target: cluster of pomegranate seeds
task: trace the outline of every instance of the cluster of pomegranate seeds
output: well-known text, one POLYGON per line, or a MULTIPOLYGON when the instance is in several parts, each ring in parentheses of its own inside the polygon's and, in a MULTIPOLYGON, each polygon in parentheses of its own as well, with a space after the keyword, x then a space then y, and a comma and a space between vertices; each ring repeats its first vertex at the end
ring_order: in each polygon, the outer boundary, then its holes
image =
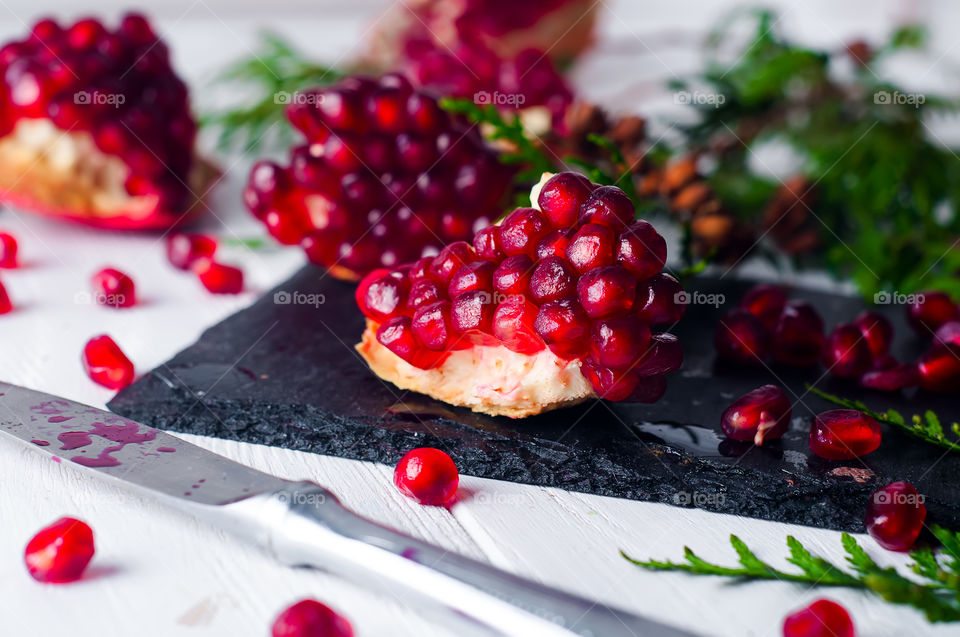
POLYGON ((74 518, 64 517, 41 530, 28 542, 24 554, 24 560, 30 575, 37 581, 47 583, 66 583, 79 579, 95 553, 93 533, 91 528, 84 522, 74 518))
POLYGON ((109 389, 119 390, 130 384, 134 378, 134 366, 112 338, 106 335, 100 335, 91 339, 86 343, 81 358, 84 369, 90 378, 95 382, 109 389))
POLYGON ((16 239, 11 235, 7 233, 0 233, 0 268, 10 269, 18 267, 18 245, 16 239))
POLYGON ((776 385, 765 385, 745 394, 729 406, 721 415, 721 428, 727 437, 741 441, 751 441, 761 447, 764 441, 781 438, 789 426, 792 413, 792 406, 784 391, 776 385))
POLYGON ((158 39, 147 19, 137 13, 125 14, 116 30, 109 30, 95 19, 86 18, 66 27, 48 18, 36 22, 27 38, 6 43, 0 50, 0 90, 5 106, 0 121, 0 134, 7 135, 23 119, 48 119, 60 130, 89 133, 100 152, 120 158, 128 168, 125 185, 130 196, 155 195, 159 201, 155 214, 134 219, 88 219, 103 225, 120 224, 126 227, 164 227, 176 222, 193 199, 188 185, 192 165, 196 126, 190 112, 187 87, 171 69, 166 45, 158 39))
POLYGON ((498 215, 499 206, 511 184, 512 169, 500 164, 497 152, 486 144, 475 127, 441 109, 435 96, 413 88, 405 78, 391 73, 377 80, 360 76, 348 78, 335 85, 298 94, 287 110, 289 120, 306 138, 305 143, 292 149, 288 167, 268 161, 255 163, 243 196, 248 207, 283 244, 301 244, 311 261, 329 268, 336 277, 356 279, 379 267, 391 268, 438 251, 445 243, 472 238, 474 230, 498 215))
POLYGON ((786 617, 783 624, 783 637, 855 637, 855 629, 849 614, 844 607, 832 601, 825 599, 819 599, 808 606, 786 617))
POLYGON ((850 460, 871 453, 879 447, 882 438, 880 425, 874 418, 859 411, 847 409, 838 409, 820 413, 814 419, 809 436, 809 446, 815 455, 829 460, 850 460))
POLYGON ((450 501, 456 493, 459 482, 459 476, 457 468, 450 456, 439 449, 425 447, 411 450, 403 456, 395 467, 394 482, 398 489, 407 496, 424 505, 442 506, 450 501))
POLYGON ((666 241, 646 221, 633 221, 635 207, 619 188, 596 186, 577 173, 560 173, 547 180, 540 191, 537 208, 516 208, 499 225, 486 227, 476 234, 473 246, 461 241, 449 244, 435 257, 425 257, 411 265, 391 270, 381 269, 367 275, 357 290, 357 303, 366 316, 378 324, 377 341, 411 364, 424 370, 443 361, 444 353, 469 347, 501 345, 514 352, 531 356, 547 348, 564 360, 582 360, 581 370, 599 396, 612 400, 656 401, 666 388, 662 376, 676 370, 682 362, 682 348, 674 335, 652 332, 651 327, 673 324, 683 316, 686 306, 678 302, 677 293, 683 291, 675 278, 661 271, 666 259, 666 241), (558 236, 569 237, 564 247, 558 236))
POLYGON ((353 637, 354 633, 350 622, 331 608, 313 599, 306 599, 292 605, 281 612, 272 625, 271 637, 353 637))
POLYGON ((129 276, 114 268, 105 268, 96 273, 92 278, 92 285, 95 301, 100 304, 117 308, 124 308, 134 306, 136 302, 134 282, 129 276))
POLYGON ((923 498, 911 484, 905 482, 894 482, 883 487, 872 494, 867 509, 865 520, 867 532, 884 548, 894 551, 907 551, 913 546, 922 529, 927 513, 923 498))

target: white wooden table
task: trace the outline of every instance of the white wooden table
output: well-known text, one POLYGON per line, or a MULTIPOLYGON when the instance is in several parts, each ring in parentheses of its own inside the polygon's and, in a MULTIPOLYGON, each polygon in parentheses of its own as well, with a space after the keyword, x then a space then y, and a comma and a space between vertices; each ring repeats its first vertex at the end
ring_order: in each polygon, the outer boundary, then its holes
MULTIPOLYGON (((140 636, 265 635, 276 612, 301 597, 316 596, 350 617, 360 637, 454 634, 389 597, 379 596, 333 576, 282 567, 221 531, 90 477, 67 463, 57 464, 31 450, 0 440, 0 633, 7 635, 140 636), (86 579, 70 586, 45 586, 33 582, 22 565, 22 547, 36 530, 64 514, 83 518, 94 527, 99 552, 86 579)), ((732 584, 726 580, 641 571, 621 559, 619 548, 639 557, 680 557, 685 542, 709 559, 733 562, 727 536, 735 532, 764 557, 784 566, 784 537, 791 532, 812 549, 833 560, 842 560, 839 533, 463 476, 462 500, 450 510, 420 507, 392 487, 392 467, 186 435, 193 442, 269 473, 323 483, 360 513, 434 543, 544 582, 710 635, 773 635, 787 613, 825 594, 849 608, 861 635, 955 634, 956 627, 930 627, 916 611, 882 604, 865 594, 779 583, 732 584)), ((298 250, 225 251, 247 274, 248 292, 238 297, 212 297, 195 279, 166 265, 162 242, 148 236, 117 236, 8 211, 0 212, 0 228, 19 237, 25 266, 0 275, 18 310, 0 318, 0 379, 103 406, 112 394, 87 380, 78 357, 87 338, 106 331, 118 341, 142 374, 194 341, 204 328, 252 302, 256 295, 293 273, 304 261, 298 250), (108 264, 132 274, 143 302, 131 310, 119 311, 76 302, 93 272, 108 264)), ((364 0, 345 8, 333 2, 232 3, 228 0, 178 0, 157 8, 160 28, 171 44, 177 66, 196 88, 228 59, 251 52, 254 32, 266 25, 286 33, 322 59, 349 58, 379 2, 364 0)), ((619 108, 667 108, 673 101, 636 86, 691 71, 698 57, 686 46, 723 11, 722 3, 692 0, 659 3, 624 0, 610 3, 602 22, 604 41, 574 74, 584 93, 619 108), (643 56, 639 66, 628 52, 643 56)), ((832 46, 855 35, 879 36, 900 16, 932 19, 935 44, 946 56, 912 79, 936 82, 955 75, 956 9, 946 2, 831 2, 816 0, 788 13, 787 30, 815 43, 832 46)), ((228 180, 217 193, 210 229, 225 236, 247 237, 262 232, 243 210, 238 196, 249 165, 244 158, 224 157, 228 180)), ((23 0, 0 0, 0 37, 18 34, 39 13, 77 14, 73 3, 61 0, 42 6, 23 0)), ((906 559, 879 549, 868 536, 857 536, 879 563, 904 566, 906 559)), ((107 16, 128 2, 100 2, 107 16)))

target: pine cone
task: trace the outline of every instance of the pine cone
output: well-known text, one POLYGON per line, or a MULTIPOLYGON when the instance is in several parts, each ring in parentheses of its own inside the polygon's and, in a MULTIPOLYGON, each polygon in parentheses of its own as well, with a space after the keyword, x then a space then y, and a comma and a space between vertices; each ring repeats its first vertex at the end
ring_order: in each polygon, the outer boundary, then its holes
POLYGON ((815 198, 815 191, 813 185, 805 175, 797 175, 787 180, 770 201, 764 211, 763 226, 781 249, 788 254, 795 255, 808 253, 820 247, 822 239, 819 229, 819 223, 811 213, 811 206, 815 198))

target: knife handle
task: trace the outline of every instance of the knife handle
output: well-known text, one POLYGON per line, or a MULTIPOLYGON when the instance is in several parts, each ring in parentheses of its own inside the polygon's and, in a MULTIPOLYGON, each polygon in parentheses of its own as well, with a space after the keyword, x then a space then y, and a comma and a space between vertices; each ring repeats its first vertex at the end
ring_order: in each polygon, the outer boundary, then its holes
POLYGON ((345 508, 332 493, 311 482, 293 483, 285 490, 232 505, 247 510, 260 509, 254 515, 260 529, 260 542, 266 544, 278 559, 290 565, 315 567, 331 571, 390 592, 403 600, 443 607, 504 635, 522 635, 604 637, 635 637, 639 635, 690 636, 686 632, 526 579, 400 533, 361 517, 345 508))

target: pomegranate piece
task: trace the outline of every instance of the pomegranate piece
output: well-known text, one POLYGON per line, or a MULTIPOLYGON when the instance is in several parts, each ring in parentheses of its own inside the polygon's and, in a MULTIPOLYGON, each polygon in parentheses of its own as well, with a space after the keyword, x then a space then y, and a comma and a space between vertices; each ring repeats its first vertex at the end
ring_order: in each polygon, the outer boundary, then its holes
MULTIPOLYGON (((413 88, 404 78, 390 73, 377 80, 360 76, 349 77, 331 86, 306 91, 286 109, 289 121, 305 136, 304 143, 292 149, 287 166, 261 161, 252 169, 244 195, 245 204, 279 242, 304 246, 311 261, 328 268, 333 276, 353 281, 380 267, 391 268, 437 252, 443 245, 470 240, 475 225, 499 216, 499 205, 511 186, 513 169, 500 163, 498 153, 462 118, 444 112, 433 95, 413 88)), ((498 232, 488 231, 477 238, 477 254, 470 247, 469 254, 458 245, 453 254, 435 260, 435 267, 444 272, 434 276, 445 284, 459 266, 479 259, 498 262, 503 249, 498 232)))
POLYGON ((871 453, 879 447, 881 440, 881 430, 878 422, 874 418, 855 410, 839 409, 823 412, 816 416, 811 427, 809 438, 809 446, 816 456, 832 460, 850 460, 871 453))
POLYGON ((0 69, 6 101, 0 131, 4 141, 0 155, 0 197, 22 208, 112 229, 165 229, 190 218, 204 208, 197 194, 207 192, 218 171, 193 153, 197 127, 191 113, 187 86, 172 70, 166 45, 156 35, 145 18, 138 14, 127 14, 116 29, 109 29, 93 18, 62 27, 51 19, 40 20, 22 40, 6 43, 0 56, 0 69))
POLYGON ((459 482, 459 476, 457 468, 450 456, 438 449, 426 447, 411 450, 404 455, 396 466, 394 474, 394 483, 403 494, 424 505, 442 506, 451 500, 456 493, 459 482))
POLYGON ((304 599, 287 608, 280 613, 274 622, 271 629, 271 637, 353 637, 354 633, 350 622, 328 606, 312 599, 304 599))
POLYGON ((926 337, 932 334, 943 324, 959 318, 957 306, 946 293, 934 291, 929 291, 916 295, 915 301, 906 307, 906 313, 909 325, 921 336, 926 337))
POLYGON ((788 428, 792 414, 792 406, 784 391, 776 385, 765 385, 743 395, 728 407, 721 416, 721 428, 727 437, 741 441, 752 441, 758 446, 762 446, 764 441, 781 438, 788 428))
POLYGON ((636 294, 636 281, 625 268, 618 266, 607 266, 590 270, 581 277, 577 283, 577 295, 581 305, 591 318, 600 318, 626 312, 632 308, 636 294))
POLYGON ((580 224, 591 223, 607 226, 618 232, 633 220, 636 213, 635 206, 628 196, 621 190, 613 186, 601 186, 588 195, 581 208, 580 219, 580 224))
POLYGON ((927 512, 923 498, 911 484, 904 482, 895 482, 885 486, 873 493, 868 504, 865 520, 866 530, 883 548, 893 551, 907 551, 913 546, 923 527, 927 512))
POLYGON ((667 249, 665 240, 647 221, 639 220, 628 226, 619 236, 616 258, 617 262, 628 270, 639 280, 646 280, 660 273, 666 263, 667 249))
POLYGON ((860 379, 860 384, 865 387, 881 391, 893 391, 916 386, 920 384, 920 375, 916 365, 911 363, 896 363, 892 367, 876 368, 864 374, 860 379))
POLYGON ((855 324, 841 324, 835 328, 828 337, 823 351, 822 362, 829 372, 840 378, 858 378, 870 369, 873 362, 873 358, 870 347, 865 336, 855 324))
POLYGON ((576 295, 576 282, 575 273, 565 259, 561 257, 552 256, 540 260, 535 266, 530 279, 529 287, 531 297, 536 303, 541 304, 576 295))
POLYGON ((198 234, 173 233, 167 240, 167 256, 170 263, 175 267, 181 270, 190 270, 199 259, 213 259, 218 243, 214 237, 198 234))
POLYGON ((683 289, 678 280, 668 273, 660 273, 648 280, 645 286, 638 290, 636 302, 635 313, 641 319, 653 325, 671 325, 677 323, 685 314, 687 305, 683 300, 683 289))
POLYGON ((500 237, 504 252, 508 255, 520 255, 535 256, 535 250, 538 243, 549 231, 549 224, 541 212, 533 208, 517 208, 506 217, 500 225, 500 237))
POLYGON ((948 392, 960 390, 960 345, 951 343, 947 345, 934 345, 917 361, 917 368, 920 378, 920 386, 925 390, 937 392, 948 392))
POLYGON ((85 522, 74 518, 64 517, 44 528, 31 538, 24 551, 24 559, 28 572, 35 580, 45 583, 66 583, 79 580, 95 553, 93 531, 85 522))
POLYGON ((545 303, 540 307, 534 323, 534 328, 554 354, 564 359, 574 359, 583 357, 587 353, 590 330, 589 317, 577 301, 570 299, 561 300, 545 303))
POLYGON ((406 316, 395 316, 380 325, 376 334, 378 342, 409 364, 420 369, 431 369, 439 365, 447 356, 447 352, 437 352, 426 349, 419 343, 414 335, 411 318, 406 316))
POLYGON ((356 297, 358 305, 365 316, 380 322, 402 311, 407 301, 408 288, 409 284, 405 279, 393 275, 388 271, 380 269, 373 272, 366 277, 357 288, 356 297))
POLYGON ((210 259, 201 259, 194 264, 193 269, 204 287, 209 291, 215 294, 240 294, 243 289, 243 271, 236 267, 220 263, 210 259))
POLYGON ((841 605, 826 599, 818 599, 807 607, 787 616, 783 624, 783 637, 855 637, 855 629, 848 612, 841 605))
POLYGON ((95 382, 109 389, 119 390, 130 384, 134 377, 134 366, 110 336, 100 335, 89 340, 85 345, 82 356, 82 364, 89 377, 95 382))
POLYGON ((576 271, 582 274, 592 269, 613 264, 615 260, 615 235, 613 230, 603 225, 589 223, 580 227, 571 238, 565 250, 565 256, 576 271))
POLYGON ((853 324, 861 331, 870 349, 872 355, 875 360, 888 354, 894 335, 894 329, 892 323, 885 317, 877 312, 865 311, 857 316, 853 324))
POLYGON ((802 367, 814 365, 820 359, 825 342, 823 321, 811 304, 800 301, 791 301, 784 307, 773 334, 773 356, 777 361, 786 365, 802 367))
POLYGON ((113 268, 105 268, 95 274, 92 278, 92 285, 95 303, 116 308, 132 307, 136 302, 134 282, 129 276, 120 271, 113 268))
POLYGON ((511 296, 497 306, 493 319, 493 335, 509 350, 523 354, 532 354, 544 349, 544 342, 537 332, 534 326, 539 310, 533 303, 521 296, 511 296))
POLYGON ((505 296, 524 295, 529 293, 529 284, 534 266, 533 260, 524 255, 518 255, 505 258, 496 269, 493 276, 493 288, 505 296))
POLYGON ((761 324, 771 331, 775 329, 780 316, 788 300, 788 296, 786 290, 779 286, 770 284, 758 284, 747 291, 740 303, 739 307, 756 317, 761 324))
POLYGON ((580 215, 580 209, 587 197, 594 189, 593 185, 583 176, 575 173, 567 172, 557 174, 546 181, 540 191, 538 199, 538 205, 540 209, 554 227, 570 227, 577 221, 580 215))
POLYGON ((0 283, 0 315, 8 313, 13 310, 13 306, 10 300, 7 292, 4 286, 0 283))
POLYGON ((16 239, 11 235, 7 233, 0 233, 0 268, 14 268, 18 267, 18 245, 16 239))
POLYGON ((732 362, 750 364, 760 364, 769 357, 771 348, 769 333, 755 316, 745 310, 738 309, 732 311, 722 318, 714 333, 714 346, 719 357, 732 362))

